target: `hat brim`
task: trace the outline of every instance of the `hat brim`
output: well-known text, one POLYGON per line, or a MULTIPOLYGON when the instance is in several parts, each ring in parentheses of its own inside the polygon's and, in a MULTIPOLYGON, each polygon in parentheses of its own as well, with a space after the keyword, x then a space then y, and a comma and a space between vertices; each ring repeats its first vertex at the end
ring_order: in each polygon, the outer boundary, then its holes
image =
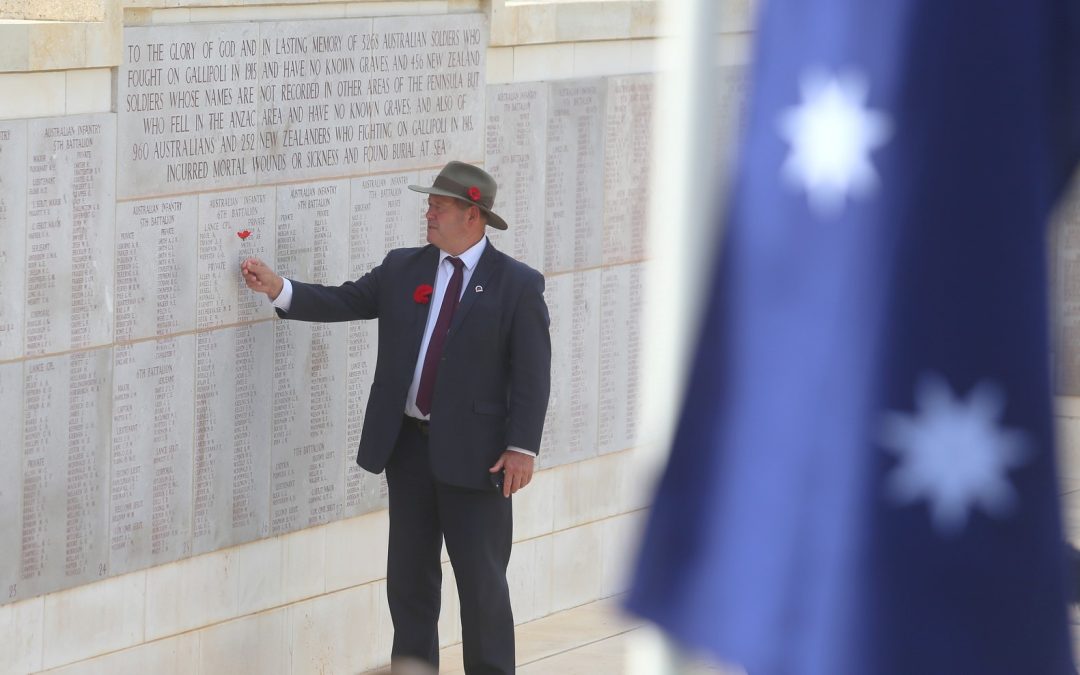
POLYGON ((467 204, 476 206, 488 216, 488 225, 497 229, 504 230, 508 229, 507 223, 493 211, 480 204, 463 198, 459 195, 445 189, 434 187, 427 187, 416 185, 408 185, 409 189, 417 192, 453 198, 463 202, 467 204))

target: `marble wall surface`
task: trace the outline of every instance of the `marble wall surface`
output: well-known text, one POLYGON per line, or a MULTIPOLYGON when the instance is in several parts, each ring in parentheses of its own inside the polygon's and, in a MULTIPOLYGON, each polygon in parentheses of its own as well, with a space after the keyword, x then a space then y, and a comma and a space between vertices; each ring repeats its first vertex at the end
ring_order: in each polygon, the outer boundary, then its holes
POLYGON ((625 449, 636 444, 640 332, 653 78, 644 74, 489 85, 485 80, 488 31, 483 15, 451 14, 426 17, 212 23, 127 27, 116 82, 116 112, 0 122, 0 403, 7 432, 0 443, 0 527, 17 535, 0 552, 0 602, 8 602, 385 508, 385 482, 356 468, 354 458, 374 366, 375 324, 311 325, 277 321, 264 297, 247 292, 238 273, 239 261, 254 254, 294 278, 325 283, 357 278, 395 247, 423 245, 423 199, 404 186, 430 181, 444 162, 454 158, 485 166, 501 184, 495 207, 511 227, 490 237, 496 246, 546 273, 553 346, 553 387, 540 461, 544 469, 625 449))

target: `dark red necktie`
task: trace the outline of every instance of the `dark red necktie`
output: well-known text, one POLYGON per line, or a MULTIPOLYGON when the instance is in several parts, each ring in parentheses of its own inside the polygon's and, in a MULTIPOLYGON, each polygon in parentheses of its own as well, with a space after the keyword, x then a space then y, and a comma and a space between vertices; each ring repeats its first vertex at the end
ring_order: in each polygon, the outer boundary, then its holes
POLYGON ((417 393, 416 404, 421 413, 429 416, 436 378, 445 340, 454 314, 459 303, 463 281, 463 261, 455 257, 446 258, 455 268, 445 291, 439 315, 430 338, 422 369, 417 393))

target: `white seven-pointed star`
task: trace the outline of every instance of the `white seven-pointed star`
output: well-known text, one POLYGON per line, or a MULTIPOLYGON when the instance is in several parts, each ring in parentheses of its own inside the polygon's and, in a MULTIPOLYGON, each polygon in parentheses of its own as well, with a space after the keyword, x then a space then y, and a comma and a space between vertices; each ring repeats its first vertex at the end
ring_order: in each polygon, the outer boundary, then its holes
POLYGON ((899 456, 899 464, 889 478, 888 495, 902 505, 926 499, 935 529, 944 535, 956 534, 965 527, 970 511, 977 507, 989 515, 1001 517, 1007 514, 1016 500, 1016 494, 1006 472, 1027 460, 1026 437, 1022 431, 1003 428, 999 421, 1005 407, 1005 396, 996 384, 982 382, 975 386, 966 399, 955 398, 947 382, 937 374, 925 374, 916 385, 916 412, 912 415, 896 412, 888 412, 883 420, 881 443, 899 456))
POLYGON ((870 160, 870 152, 885 143, 891 135, 891 122, 886 114, 866 108, 867 88, 865 79, 851 72, 834 76, 813 71, 805 74, 800 81, 802 100, 800 104, 783 112, 778 121, 779 133, 790 145, 790 151, 782 169, 783 176, 796 187, 807 191, 811 207, 822 217, 836 216, 842 209, 848 196, 866 196, 877 186, 877 174, 870 160))

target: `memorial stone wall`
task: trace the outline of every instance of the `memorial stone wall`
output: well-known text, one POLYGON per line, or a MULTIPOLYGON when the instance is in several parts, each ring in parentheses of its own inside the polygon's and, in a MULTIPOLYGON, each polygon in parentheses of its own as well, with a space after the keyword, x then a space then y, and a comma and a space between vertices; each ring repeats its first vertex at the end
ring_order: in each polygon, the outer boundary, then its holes
POLYGON ((479 13, 424 17, 213 23, 126 27, 116 81, 115 112, 0 122, 0 404, 6 425, 0 442, 0 529, 12 535, 0 550, 0 589, 5 603, 385 508, 386 484, 354 463, 377 352, 373 322, 320 325, 278 321, 264 297, 247 291, 238 272, 240 260, 257 255, 287 277, 332 284, 361 276, 393 248, 424 244, 424 199, 405 186, 430 182, 444 162, 454 158, 487 167, 501 185, 495 206, 511 229, 490 234, 494 245, 545 273, 553 344, 552 390, 540 461, 542 469, 622 450, 635 445, 645 245, 653 77, 647 74, 499 84, 486 83, 487 22, 479 13))
POLYGON ((1054 367, 1055 393, 1061 396, 1073 397, 1080 396, 1080 349, 1074 346, 1080 344, 1080 176, 1071 191, 1059 206, 1049 239, 1050 247, 1049 257, 1052 283, 1052 304, 1054 308, 1054 367))

